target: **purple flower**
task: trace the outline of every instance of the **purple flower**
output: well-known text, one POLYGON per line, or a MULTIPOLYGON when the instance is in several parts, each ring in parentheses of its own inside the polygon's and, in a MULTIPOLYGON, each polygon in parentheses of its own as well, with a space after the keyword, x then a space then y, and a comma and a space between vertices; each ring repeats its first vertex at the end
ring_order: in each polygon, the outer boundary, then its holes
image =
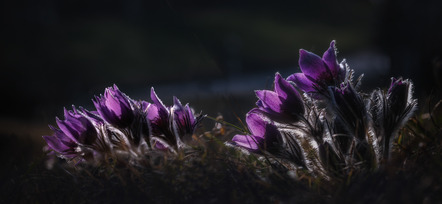
POLYGON ((147 111, 147 118, 151 121, 152 125, 156 127, 155 129, 154 127, 154 133, 159 133, 159 134, 163 133, 165 129, 169 129, 170 123, 170 112, 169 108, 164 105, 155 92, 153 86, 151 89, 151 100, 154 102, 148 106, 147 111))
POLYGON ((271 117, 275 119, 285 119, 289 118, 293 119, 297 119, 304 114, 304 106, 301 97, 294 87, 288 82, 278 73, 276 73, 274 84, 274 91, 266 90, 260 90, 256 91, 256 94, 259 99, 257 103, 258 108, 262 111, 266 113, 271 117))
POLYGON ((46 142, 49 148, 53 150, 58 153, 61 157, 70 159, 76 157, 77 155, 76 149, 78 145, 65 134, 60 130, 50 126, 50 128, 54 131, 54 135, 52 136, 43 136, 43 138, 46 142))
POLYGON ((182 140, 184 136, 193 134, 198 123, 202 120, 203 116, 196 117, 191 109, 187 103, 184 107, 181 103, 175 96, 174 99, 174 105, 171 107, 166 107, 156 94, 152 86, 151 93, 151 100, 154 102, 146 108, 147 112, 147 118, 151 123, 152 128, 152 132, 154 137, 153 139, 156 143, 155 147, 158 149, 165 149, 168 147, 175 147, 179 148, 185 146, 182 140))
POLYGON ((125 128, 132 124, 135 116, 131 103, 131 99, 126 96, 125 94, 120 91, 116 85, 112 87, 108 87, 105 91, 104 96, 100 95, 100 97, 95 97, 94 104, 98 112, 103 119, 109 123, 117 127, 121 128, 125 128))
POLYGON ((174 105, 172 108, 173 125, 175 133, 179 135, 180 138, 184 138, 182 137, 186 135, 191 135, 193 134, 196 127, 201 120, 203 116, 196 117, 191 109, 187 103, 184 107, 181 103, 178 98, 174 97, 174 105))
POLYGON ((49 147, 63 156, 67 158, 74 158, 77 154, 76 149, 78 146, 91 145, 95 142, 98 134, 96 129, 90 118, 84 115, 83 112, 77 111, 74 106, 73 111, 67 111, 65 108, 64 112, 65 120, 61 120, 56 117, 56 123, 60 129, 55 128, 51 126, 50 127, 54 132, 54 136, 43 136, 49 147))
POLYGON ((264 119, 264 116, 260 115, 258 109, 253 109, 246 115, 246 121, 248 128, 250 131, 250 135, 235 135, 231 140, 238 146, 243 147, 250 150, 269 149, 273 149, 278 146, 282 142, 282 138, 280 133, 275 125, 271 124, 271 122, 264 119))
POLYGON ((302 90, 307 93, 313 93, 320 92, 327 89, 328 86, 334 86, 344 81, 345 76, 346 72, 344 68, 337 62, 336 54, 335 41, 332 41, 328 50, 324 53, 322 58, 315 54, 302 49, 300 50, 299 65, 302 73, 296 73, 288 77, 287 80, 292 81, 302 90))
MULTIPOLYGON (((166 107, 156 94, 153 87, 151 89, 151 99, 153 102, 147 109, 147 119, 151 122, 152 132, 153 136, 158 137, 162 139, 169 144, 175 146, 177 143, 177 139, 172 130, 171 125, 172 121, 171 119, 170 108, 166 107)), ((158 147, 164 146, 164 144, 159 145, 161 146, 155 145, 158 147)))

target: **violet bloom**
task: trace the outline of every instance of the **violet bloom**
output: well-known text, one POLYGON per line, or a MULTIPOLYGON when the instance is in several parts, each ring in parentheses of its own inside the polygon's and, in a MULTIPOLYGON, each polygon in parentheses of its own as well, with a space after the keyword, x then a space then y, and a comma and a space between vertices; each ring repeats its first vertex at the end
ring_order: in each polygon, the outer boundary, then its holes
POLYGON ((49 147, 50 148, 57 152, 62 156, 68 158, 72 158, 77 155, 76 148, 79 146, 92 145, 97 138, 98 133, 95 127, 90 119, 74 108, 73 111, 67 111, 65 108, 64 112, 65 120, 56 119, 57 124, 60 129, 55 128, 51 126, 50 127, 54 132, 54 136, 43 136, 49 147))
POLYGON ((151 122, 153 126, 155 126, 154 130, 154 134, 156 133, 160 134, 166 131, 163 130, 169 129, 170 123, 170 112, 169 108, 164 105, 155 92, 153 86, 151 89, 151 100, 154 102, 148 106, 147 111, 147 118, 151 122))
MULTIPOLYGON (((173 133, 171 127, 171 119, 170 108, 166 107, 156 94, 153 87, 151 89, 151 99, 153 102, 147 109, 147 114, 146 118, 150 121, 152 129, 152 134, 156 137, 161 139, 160 144, 157 143, 156 147, 164 147, 166 142, 169 145, 177 145, 177 139, 173 133)), ((159 148, 162 149, 164 148, 159 148)))
POLYGON ((259 99, 257 103, 258 108, 262 111, 266 113, 274 119, 288 119, 288 118, 296 120, 304 114, 304 107, 303 102, 300 95, 292 85, 283 78, 281 76, 279 73, 276 73, 274 84, 274 91, 266 90, 260 90, 256 91, 256 94, 259 99))
POLYGON ((321 92, 327 89, 328 86, 335 86, 339 84, 344 81, 346 72, 343 65, 338 64, 336 54, 335 41, 332 41, 328 50, 324 53, 322 58, 315 54, 302 49, 300 50, 299 65, 302 73, 296 73, 288 77, 287 80, 292 81, 302 90, 307 93, 314 93, 321 92))
POLYGON ((193 134, 196 127, 201 120, 203 116, 195 117, 195 116, 192 110, 187 103, 184 107, 181 103, 178 98, 174 97, 174 105, 172 108, 173 125, 175 133, 176 134, 178 134, 180 138, 182 138, 186 135, 191 135, 193 134))
POLYGON ((261 149, 265 150, 278 148, 279 144, 283 143, 281 135, 276 126, 270 123, 270 121, 265 121, 263 116, 258 113, 257 109, 253 109, 246 115, 246 122, 251 134, 249 135, 236 135, 231 139, 236 145, 254 151, 261 149))
POLYGON ((121 128, 125 128, 132 124, 133 120, 134 120, 135 116, 131 103, 131 99, 121 92, 115 84, 113 87, 108 87, 105 91, 104 96, 100 95, 100 97, 95 97, 94 104, 98 112, 103 119, 109 123, 117 127, 121 128))

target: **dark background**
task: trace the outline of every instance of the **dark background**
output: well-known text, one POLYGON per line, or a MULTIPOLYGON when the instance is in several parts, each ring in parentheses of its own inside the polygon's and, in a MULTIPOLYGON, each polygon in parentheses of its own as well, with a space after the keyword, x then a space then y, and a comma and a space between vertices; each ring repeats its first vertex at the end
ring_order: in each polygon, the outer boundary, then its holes
POLYGON ((220 113, 230 120, 236 120, 235 116, 242 117, 255 103, 253 90, 271 87, 274 74, 277 70, 285 77, 298 70, 298 49, 303 48, 321 55, 334 38, 337 42, 339 60, 346 58, 351 68, 366 75, 363 83, 368 87, 388 87, 391 76, 402 76, 412 79, 416 84, 417 95, 421 97, 440 92, 441 84, 441 54, 442 2, 437 0, 401 0, 328 1, 324 0, 302 1, 195 1, 161 0, 152 1, 132 0, 119 1, 97 0, 91 1, 23 0, 25 1, 2 1, 1 73, 0 78, 1 87, 0 134, 11 137, 22 136, 38 142, 37 149, 44 145, 40 135, 51 134, 46 125, 55 123, 55 116, 62 117, 62 109, 74 104, 92 109, 90 98, 103 92, 104 88, 116 83, 122 90, 135 99, 148 99, 150 87, 155 86, 158 94, 166 104, 171 104, 172 95, 176 95, 184 102, 190 102, 195 109, 213 116, 220 113))

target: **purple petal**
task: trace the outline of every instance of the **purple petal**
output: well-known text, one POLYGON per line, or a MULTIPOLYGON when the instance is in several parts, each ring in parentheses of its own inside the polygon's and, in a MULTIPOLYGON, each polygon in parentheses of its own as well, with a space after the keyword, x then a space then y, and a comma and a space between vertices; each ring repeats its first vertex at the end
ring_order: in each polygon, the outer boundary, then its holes
POLYGON ((156 140, 155 143, 155 148, 161 150, 166 150, 167 148, 165 145, 158 140, 156 140))
POLYGON ((313 82, 306 77, 303 73, 296 73, 291 75, 286 79, 289 81, 290 81, 294 82, 297 86, 299 88, 305 92, 313 92, 315 91, 314 86, 314 82, 313 82))
POLYGON ((154 87, 152 87, 151 90, 151 99, 154 103, 155 104, 156 104, 159 109, 166 109, 166 107, 161 100, 157 95, 154 89, 154 87))
POLYGON ((80 106, 79 109, 80 107, 81 112, 92 120, 92 121, 96 123, 101 123, 99 124, 103 123, 103 117, 102 119, 97 111, 89 111, 80 106))
POLYGON ((275 77, 275 91, 278 95, 284 99, 293 98, 300 98, 300 96, 299 94, 293 86, 287 81, 283 78, 281 76, 278 72, 275 77))
POLYGON ((50 127, 54 132, 55 137, 66 146, 70 147, 74 147, 78 145, 77 144, 62 132, 62 131, 51 126, 50 127))
POLYGON ((290 89, 291 87, 294 91, 294 87, 291 86, 290 83, 289 83, 283 79, 279 73, 278 72, 275 74, 274 87, 275 91, 278 95, 284 99, 286 99, 288 94, 290 93, 286 93, 291 91, 290 89))
POLYGON ((105 96, 105 104, 107 108, 113 112, 116 116, 121 117, 121 116, 123 113, 121 106, 120 100, 116 99, 118 98, 112 94, 110 89, 106 89, 105 96))
POLYGON ((329 49, 325 52, 322 58, 334 77, 336 78, 338 75, 340 67, 339 66, 336 56, 336 52, 335 41, 333 40, 330 44, 330 45, 329 49))
POLYGON ((259 143, 264 139, 262 138, 257 138, 250 135, 235 135, 232 139, 236 144, 236 145, 247 148, 253 150, 258 150, 259 148, 258 142, 259 143))
POLYGON ((114 83, 113 88, 114 88, 113 95, 120 101, 121 105, 122 105, 126 108, 127 108, 131 109, 130 102, 131 99, 118 89, 118 88, 114 83))
POLYGON ((179 108, 182 109, 183 109, 183 107, 180 101, 177 97, 173 96, 174 105, 179 108))
POLYGON ((77 138, 76 132, 72 127, 68 125, 63 121, 61 121, 57 116, 56 121, 56 122, 58 126, 65 135, 69 137, 69 138, 77 143, 79 142, 77 138))
POLYGON ((257 90, 255 92, 257 96, 260 100, 263 106, 263 108, 268 109, 266 108, 270 109, 275 112, 280 113, 281 111, 281 105, 282 103, 277 93, 272 91, 266 90, 257 90))
POLYGON ((62 153, 60 152, 65 152, 71 149, 71 148, 65 145, 57 138, 53 136, 43 136, 43 138, 51 149, 55 150, 57 152, 62 153))
POLYGON ((300 51, 299 64, 301 71, 307 76, 313 79, 318 80, 320 79, 322 75, 327 74, 327 71, 323 61, 319 56, 315 54, 302 49, 300 51))
POLYGON ((151 89, 151 99, 154 103, 156 106, 158 110, 159 117, 164 118, 168 117, 169 113, 169 111, 163 103, 159 98, 155 92, 153 86, 151 89))
POLYGON ((256 109, 252 109, 247 115, 246 118, 246 122, 249 129, 252 135, 263 138, 265 134, 266 130, 266 123, 264 120, 262 115, 258 114, 254 111, 256 109))
POLYGON ((190 123, 193 125, 195 125, 195 118, 194 114, 192 110, 187 103, 184 108, 185 108, 185 112, 186 111, 188 116, 189 116, 190 123))
POLYGON ((159 117, 158 109, 155 104, 150 104, 148 108, 147 109, 147 118, 151 121, 152 121, 159 117))
MULTIPOLYGON (((110 101, 112 97, 109 92, 109 87, 105 92, 105 96, 95 97, 95 100, 93 100, 95 106, 100 115, 104 120, 113 125, 117 126, 122 127, 126 125, 131 121, 124 119, 123 121, 122 116, 123 115, 117 115, 114 111, 113 103, 117 101, 114 100, 113 102, 107 102, 110 101), (109 98, 105 97, 109 96, 109 98)), ((117 105, 120 109, 120 113, 122 113, 121 111, 121 107, 119 104, 117 105)), ((119 108, 114 108, 117 109, 119 108)))
POLYGON ((142 101, 139 103, 142 111, 145 112, 146 112, 148 108, 150 105, 150 103, 146 101, 142 101))
POLYGON ((116 117, 113 113, 109 111, 105 104, 104 100, 105 100, 103 96, 100 95, 100 97, 95 96, 95 100, 93 100, 94 105, 99 114, 103 119, 112 124, 114 124, 116 121, 116 117))

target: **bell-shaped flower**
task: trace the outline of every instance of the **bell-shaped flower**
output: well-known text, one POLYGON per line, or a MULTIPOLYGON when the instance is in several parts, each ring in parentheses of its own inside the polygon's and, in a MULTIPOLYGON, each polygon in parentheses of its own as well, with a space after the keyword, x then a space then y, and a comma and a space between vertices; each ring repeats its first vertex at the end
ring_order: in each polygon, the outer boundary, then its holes
POLYGON ((49 148, 49 149, 53 150, 58 153, 61 157, 69 159, 76 157, 78 153, 76 151, 77 146, 78 148, 78 144, 76 143, 60 130, 50 126, 50 128, 54 131, 54 135, 52 136, 43 136, 43 138, 46 142, 49 148))
POLYGON ((187 103, 184 107, 181 103, 178 98, 174 97, 174 104, 171 110, 173 119, 173 126, 175 134, 178 134, 180 138, 182 138, 186 135, 191 135, 193 134, 196 127, 203 117, 201 115, 197 117, 194 114, 192 110, 187 103))
POLYGON ((305 50, 301 49, 299 59, 299 65, 302 73, 296 73, 288 77, 287 80, 292 81, 302 90, 307 93, 314 93, 321 92, 327 90, 327 86, 335 86, 339 84, 344 81, 346 72, 343 63, 339 64, 337 60, 336 53, 335 41, 331 41, 329 49, 324 53, 322 58, 315 54, 305 50))
POLYGON ((131 104, 131 99, 119 90, 115 84, 113 87, 108 87, 105 91, 104 96, 100 95, 100 97, 95 97, 94 104, 98 112, 103 119, 109 123, 117 127, 121 128, 125 128, 132 124, 133 120, 134 120, 135 116, 133 108, 131 104))
MULTIPOLYGON (((165 106, 161 100, 157 95, 152 86, 151 91, 151 99, 153 102, 147 109, 147 114, 146 118, 150 121, 152 129, 152 133, 156 140, 164 140, 159 142, 160 144, 155 147, 173 146, 177 146, 177 139, 171 127, 172 121, 170 108, 165 106)), ((162 149, 164 148, 159 148, 162 149)))
POLYGON ((268 115, 273 119, 280 119, 284 120, 288 119, 297 120, 304 114, 304 105, 300 95, 292 85, 287 81, 278 73, 276 73, 274 84, 274 91, 266 90, 260 90, 256 91, 256 94, 259 99, 257 103, 258 108, 264 112, 268 115))
POLYGON ((160 134, 165 132, 164 129, 169 129, 170 123, 170 112, 169 108, 164 105, 155 92, 153 86, 151 89, 151 99, 153 103, 148 105, 147 112, 147 118, 150 120, 153 127, 154 134, 156 133, 160 134))
POLYGON ((60 129, 55 128, 51 126, 50 127, 54 132, 54 136, 43 136, 49 147, 63 156, 69 158, 73 157, 77 154, 75 149, 79 146, 89 146, 93 144, 97 138, 98 133, 95 127, 90 118, 84 115, 83 112, 77 111, 74 106, 73 111, 64 110, 65 119, 63 120, 56 118, 56 122, 59 128, 60 129))
POLYGON ((246 121, 250 134, 246 135, 235 135, 231 140, 238 146, 243 147, 247 149, 252 151, 265 150, 277 149, 282 143, 282 137, 276 126, 269 121, 267 121, 263 115, 259 114, 261 112, 256 109, 252 109, 246 116, 246 121))

